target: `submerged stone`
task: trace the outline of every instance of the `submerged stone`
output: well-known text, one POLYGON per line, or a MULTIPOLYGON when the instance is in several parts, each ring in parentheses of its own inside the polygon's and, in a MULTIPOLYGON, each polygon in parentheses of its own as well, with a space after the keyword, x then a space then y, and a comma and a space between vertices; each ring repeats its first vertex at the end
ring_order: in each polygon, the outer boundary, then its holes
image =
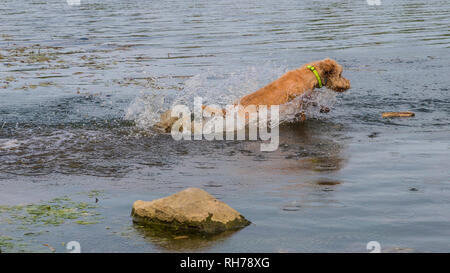
POLYGON ((214 234, 229 230, 238 229, 243 228, 251 223, 238 212, 223 202, 218 200, 202 189, 196 188, 189 188, 167 197, 147 202, 139 200, 134 203, 131 215, 135 223, 152 226, 162 226, 177 230, 183 230, 210 234, 214 234))

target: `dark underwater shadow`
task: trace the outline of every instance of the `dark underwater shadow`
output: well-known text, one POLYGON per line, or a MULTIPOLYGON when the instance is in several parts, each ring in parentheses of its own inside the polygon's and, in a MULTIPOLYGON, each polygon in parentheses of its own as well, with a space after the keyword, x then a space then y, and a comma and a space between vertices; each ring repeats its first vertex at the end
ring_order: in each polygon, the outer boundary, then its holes
POLYGON ((206 250, 214 245, 222 243, 240 230, 233 230, 227 231, 214 235, 209 235, 185 231, 177 231, 165 228, 165 227, 150 226, 145 226, 133 223, 133 227, 137 233, 144 237, 145 240, 160 248, 165 251, 174 252, 197 252, 206 250))
POLYGON ((345 145, 346 131, 343 125, 328 121, 318 120, 312 120, 302 123, 289 123, 280 126, 280 151, 287 153, 286 159, 296 159, 298 163, 302 162, 305 168, 318 172, 331 172, 340 170, 344 165, 346 161, 343 152, 345 145))
POLYGON ((326 120, 311 119, 305 122, 287 123, 281 124, 279 128, 279 146, 277 150, 272 152, 260 152, 261 141, 243 141, 237 144, 233 148, 230 144, 229 147, 245 153, 247 155, 254 156, 254 161, 267 161, 271 164, 265 167, 273 171, 280 170, 291 172, 308 170, 324 173, 338 171, 345 165, 346 159, 343 152, 345 149, 345 143, 348 138, 346 129, 343 125, 326 120))

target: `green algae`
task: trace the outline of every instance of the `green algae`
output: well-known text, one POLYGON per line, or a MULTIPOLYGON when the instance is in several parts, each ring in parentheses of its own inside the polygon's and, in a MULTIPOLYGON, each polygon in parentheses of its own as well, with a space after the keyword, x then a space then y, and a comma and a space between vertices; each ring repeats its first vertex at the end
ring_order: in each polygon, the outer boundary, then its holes
MULTIPOLYGON (((46 201, 42 201, 37 203, 29 204, 8 206, 4 205, 0 206, 0 225, 1 229, 0 240, 0 251, 7 252, 20 252, 47 251, 49 250, 41 247, 45 241, 41 242, 35 241, 39 238, 46 237, 56 230, 54 229, 62 226, 66 227, 72 225, 90 225, 99 224, 101 219, 100 214, 95 210, 99 207, 94 203, 75 201, 67 196, 63 196, 46 201)), ((100 191, 94 191, 93 193, 83 194, 84 196, 92 194, 100 195, 100 191)))
POLYGON ((80 225, 88 225, 97 224, 100 222, 96 221, 87 221, 79 220, 74 223, 76 223, 80 225))
POLYGON ((0 249, 7 248, 11 248, 15 245, 11 242, 13 239, 13 238, 6 236, 4 236, 0 235, 0 249))
POLYGON ((7 55, 2 55, 2 59, 10 62, 14 62, 30 64, 38 63, 48 63, 55 60, 59 62, 58 57, 61 53, 57 51, 62 48, 59 47, 43 46, 37 44, 27 47, 13 47, 6 49, 7 55))
POLYGON ((6 41, 12 41, 12 36, 7 34, 2 34, 1 37, 3 39, 6 41))
POLYGON ((93 198, 98 197, 103 194, 104 191, 98 190, 93 190, 89 192, 88 191, 87 195, 89 198, 93 198))
POLYGON ((47 87, 53 85, 54 85, 54 83, 46 81, 45 82, 41 82, 40 81, 39 86, 43 87, 47 87))
POLYGON ((28 63, 45 62, 49 62, 51 60, 50 56, 46 54, 42 54, 38 53, 39 54, 32 54, 34 53, 30 54, 27 60, 28 63))
MULTIPOLYGON (((21 205, 15 206, 0 206, 0 214, 6 214, 6 221, 9 222, 19 223, 22 225, 47 226, 46 225, 58 226, 63 224, 70 220, 74 220, 82 218, 86 218, 98 215, 90 210, 94 209, 98 206, 84 202, 76 202, 67 197, 63 197, 61 198, 56 198, 49 201, 36 204, 21 205)), ((82 221, 89 222, 83 219, 82 221)))

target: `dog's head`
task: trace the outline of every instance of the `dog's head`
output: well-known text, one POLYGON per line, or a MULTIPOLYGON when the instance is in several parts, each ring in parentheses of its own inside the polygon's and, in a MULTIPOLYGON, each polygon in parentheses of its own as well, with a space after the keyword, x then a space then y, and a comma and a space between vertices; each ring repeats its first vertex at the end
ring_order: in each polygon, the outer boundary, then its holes
POLYGON ((342 76, 342 72, 343 70, 342 66, 335 61, 328 58, 318 62, 317 66, 322 70, 322 75, 326 80, 326 87, 337 92, 344 92, 350 88, 350 81, 342 76))

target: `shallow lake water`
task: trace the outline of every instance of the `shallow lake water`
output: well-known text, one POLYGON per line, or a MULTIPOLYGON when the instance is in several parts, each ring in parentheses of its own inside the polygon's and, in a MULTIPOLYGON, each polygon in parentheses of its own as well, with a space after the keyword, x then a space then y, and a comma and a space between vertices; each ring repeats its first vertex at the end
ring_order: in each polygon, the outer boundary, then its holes
POLYGON ((79 241, 83 252, 164 252, 168 251, 231 252, 367 252, 368 241, 378 241, 384 251, 450 252, 450 31, 450 5, 448 1, 382 0, 380 6, 369 6, 365 0, 339 1, 230 1, 215 3, 208 1, 81 0, 81 5, 69 6, 65 0, 2 0, 0 5, 0 248, 3 252, 66 251, 65 242, 79 241), (263 86, 290 70, 310 61, 327 57, 335 59, 344 67, 343 75, 351 80, 352 88, 341 94, 319 89, 322 101, 332 109, 328 114, 313 113, 304 124, 287 123, 280 127, 280 148, 274 152, 261 152, 259 141, 174 141, 170 135, 152 132, 151 127, 159 113, 175 101, 189 102, 199 95, 208 103, 226 103, 263 86), (169 195, 187 187, 201 187, 242 213, 252 224, 242 230, 210 238, 194 237, 178 240, 169 234, 162 234, 133 225, 130 215, 134 200, 151 200, 169 195), (416 117, 399 119, 381 119, 381 113, 386 111, 414 111, 416 117), (35 212, 49 202, 63 203, 61 211, 50 215, 35 212))

